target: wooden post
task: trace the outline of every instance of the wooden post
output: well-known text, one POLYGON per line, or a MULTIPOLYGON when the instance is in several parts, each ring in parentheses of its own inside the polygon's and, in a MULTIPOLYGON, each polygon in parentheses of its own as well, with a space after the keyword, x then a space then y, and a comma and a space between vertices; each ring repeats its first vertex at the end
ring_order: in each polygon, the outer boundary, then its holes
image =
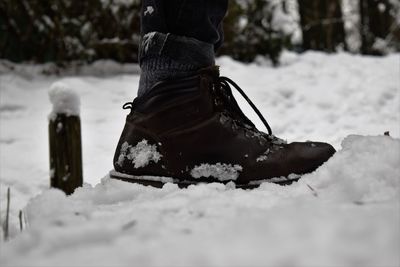
POLYGON ((7 203, 6 214, 6 218, 4 224, 4 238, 6 242, 9 238, 9 222, 10 204, 10 187, 8 187, 7 192, 7 203))
MULTIPOLYGON (((50 168, 50 183, 51 187, 60 189, 69 195, 73 193, 76 188, 81 187, 83 183, 82 166, 81 132, 80 118, 79 114, 68 112, 64 112, 65 108, 62 105, 72 101, 67 97, 74 97, 79 98, 75 95, 65 91, 60 93, 54 93, 55 97, 52 98, 51 92, 50 97, 53 103, 53 111, 50 116, 49 125, 50 168), (60 104, 61 103, 61 108, 56 106, 60 104)), ((60 85, 53 87, 52 91, 59 89, 60 85)), ((62 84, 61 90, 66 88, 62 88, 62 84)))

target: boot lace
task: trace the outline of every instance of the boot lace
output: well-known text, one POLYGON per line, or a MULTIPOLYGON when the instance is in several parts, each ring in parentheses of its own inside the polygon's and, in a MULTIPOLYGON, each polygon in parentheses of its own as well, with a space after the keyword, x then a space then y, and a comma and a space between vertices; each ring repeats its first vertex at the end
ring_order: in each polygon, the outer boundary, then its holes
POLYGON ((234 130, 240 129, 244 131, 247 138, 254 137, 259 139, 261 144, 263 144, 268 140, 272 141, 272 143, 277 145, 286 143, 285 141, 276 137, 272 133, 272 129, 257 107, 237 84, 228 77, 220 76, 214 79, 212 89, 215 96, 215 105, 222 114, 221 123, 231 122, 232 128, 234 130), (268 134, 258 130, 248 117, 243 113, 233 95, 230 84, 234 87, 249 104, 262 122, 267 130, 268 134))

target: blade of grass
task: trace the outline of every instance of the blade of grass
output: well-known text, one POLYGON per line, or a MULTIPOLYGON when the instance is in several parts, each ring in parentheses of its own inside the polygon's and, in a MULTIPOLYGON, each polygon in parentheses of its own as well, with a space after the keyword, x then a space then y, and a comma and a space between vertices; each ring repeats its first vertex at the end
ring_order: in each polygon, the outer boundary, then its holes
POLYGON ((23 223, 22 219, 23 215, 22 210, 19 211, 19 216, 20 230, 22 233, 23 229, 23 223))
POLYGON ((4 225, 4 237, 6 241, 8 240, 9 236, 9 220, 10 204, 10 187, 8 187, 7 192, 7 204, 6 215, 6 219, 4 225))

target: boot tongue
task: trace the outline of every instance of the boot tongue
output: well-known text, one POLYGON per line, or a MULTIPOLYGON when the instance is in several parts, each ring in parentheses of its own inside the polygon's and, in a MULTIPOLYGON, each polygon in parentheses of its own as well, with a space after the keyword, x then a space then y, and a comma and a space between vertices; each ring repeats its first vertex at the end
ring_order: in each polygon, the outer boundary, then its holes
POLYGON ((153 86, 153 88, 145 94, 140 97, 135 98, 132 104, 134 109, 140 112, 145 112, 150 110, 154 108, 156 101, 158 106, 167 103, 181 96, 192 94, 198 92, 198 79, 199 75, 205 75, 209 77, 217 83, 220 74, 219 70, 219 66, 213 65, 208 67, 198 70, 198 74, 189 77, 176 80, 170 80, 159 82, 153 86), (157 99, 157 101, 153 100, 157 99))
POLYGON ((132 107, 137 111, 142 112, 150 112, 156 108, 165 105, 169 104, 182 97, 187 97, 198 92, 197 84, 198 82, 197 75, 189 77, 175 80, 172 80, 159 82, 153 86, 153 88, 145 94, 140 97, 135 98, 132 103, 132 107))
POLYGON ((219 66, 215 65, 200 69, 198 72, 200 75, 206 75, 210 76, 214 79, 217 79, 220 75, 220 73, 219 66))

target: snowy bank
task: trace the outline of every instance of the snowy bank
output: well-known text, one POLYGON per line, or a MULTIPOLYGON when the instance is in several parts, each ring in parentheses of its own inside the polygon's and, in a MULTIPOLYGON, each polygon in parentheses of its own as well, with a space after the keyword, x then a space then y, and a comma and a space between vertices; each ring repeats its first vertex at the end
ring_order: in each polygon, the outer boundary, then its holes
POLYGON ((120 63, 110 60, 97 60, 90 64, 79 62, 80 61, 67 63, 63 66, 58 66, 54 63, 34 64, 33 63, 19 64, 6 60, 0 58, 0 75, 15 74, 28 78, 33 78, 42 75, 50 76, 54 75, 61 76, 94 76, 99 77, 120 75, 123 74, 140 74, 140 69, 138 63, 120 63))
POLYGON ((47 190, 31 200, 25 210, 29 226, 23 233, 1 246, 1 266, 8 266, 395 266, 399 266, 400 234, 399 192, 400 186, 400 140, 385 136, 348 136, 342 143, 342 148, 325 164, 313 173, 304 176, 299 182, 286 186, 264 183, 258 189, 244 190, 218 184, 199 185, 181 189, 172 184, 167 184, 161 189, 126 183, 105 177, 97 186, 85 185, 68 198, 58 190, 47 190))
MULTIPOLYGON (((232 190, 218 185, 199 186, 181 190, 172 185, 156 190, 105 179, 101 185, 97 183, 111 169, 114 150, 123 127, 126 113, 120 107, 135 96, 139 80, 138 66, 124 66, 111 62, 100 62, 97 67, 88 66, 65 72, 52 69, 50 65, 0 65, 0 218, 5 219, 7 186, 11 189, 10 235, 13 240, 6 244, 0 243, 1 265, 18 265, 16 261, 26 261, 28 265, 61 264, 59 259, 68 258, 72 265, 123 265, 130 259, 133 265, 163 265, 161 261, 183 264, 190 260, 192 265, 243 265, 251 256, 255 265, 263 261, 265 264, 291 266, 293 261, 299 259, 298 265, 306 265, 307 261, 348 265, 399 265, 394 253, 398 248, 399 230, 398 187, 393 157, 388 158, 398 141, 385 137, 346 139, 345 148, 316 173, 305 176, 298 184, 286 187, 265 184, 259 189, 251 191, 232 190), (48 114, 52 108, 48 98, 48 89, 55 81, 60 81, 77 90, 81 100, 81 113, 84 174, 86 186, 70 198, 47 192, 49 184, 48 114), (41 195, 37 203, 43 203, 43 193, 60 205, 60 214, 50 208, 46 223, 50 225, 49 234, 38 226, 39 219, 31 217, 31 229, 19 235, 18 213, 35 195, 41 195), (71 219, 73 226, 57 226, 54 218, 65 213, 67 218, 59 224, 65 224, 71 219), (371 143, 374 152, 364 152, 362 143, 371 143), (75 227, 74 219, 81 223, 81 230, 75 227), (71 256, 74 246, 81 251, 71 256), (51 258, 42 258, 46 249, 51 258), (80 235, 88 245, 80 244, 80 235), (304 242, 304 249, 300 250, 297 245, 304 242), (155 256, 152 260, 147 257, 150 252, 155 256), (88 230, 89 237, 83 234, 84 229, 88 230), (240 252, 239 246, 247 249, 240 252)), ((400 98, 399 53, 377 58, 344 53, 326 54, 311 51, 303 54, 284 53, 281 68, 272 68, 264 58, 253 64, 244 64, 225 57, 216 59, 223 75, 230 77, 242 87, 267 119, 276 135, 289 141, 327 141, 340 151, 343 138, 351 134, 382 135, 386 130, 395 138, 400 138, 400 98)), ((239 96, 238 101, 247 115, 257 123, 257 117, 239 96)), ((30 202, 28 210, 30 214, 39 206, 30 202)), ((44 208, 38 208, 38 215, 44 214, 44 208)))

